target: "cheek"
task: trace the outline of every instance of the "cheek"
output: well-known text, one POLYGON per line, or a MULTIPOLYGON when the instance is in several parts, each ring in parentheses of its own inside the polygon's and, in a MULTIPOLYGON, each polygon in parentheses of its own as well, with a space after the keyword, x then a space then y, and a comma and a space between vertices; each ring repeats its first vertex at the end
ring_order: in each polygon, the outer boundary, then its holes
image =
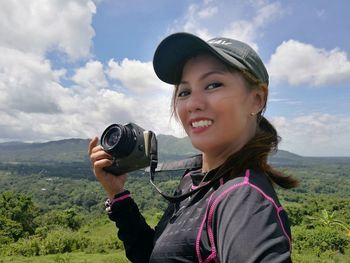
POLYGON ((250 96, 244 93, 240 93, 232 95, 233 94, 231 94, 227 96, 221 97, 216 98, 215 103, 217 106, 222 108, 222 111, 227 112, 236 116, 242 115, 243 116, 248 116, 250 112, 251 104, 250 96))
POLYGON ((227 98, 229 99, 224 99, 220 101, 217 105, 216 109, 218 118, 222 118, 223 122, 223 125, 226 125, 234 128, 235 129, 243 125, 244 126, 249 117, 249 114, 247 105, 244 101, 237 99, 231 98, 227 98))
POLYGON ((238 91, 227 91, 226 89, 226 92, 218 92, 212 95, 209 100, 212 104, 214 107, 214 105, 219 107, 222 106, 230 108, 241 107, 246 105, 249 96, 244 92, 238 91))
POLYGON ((223 94, 224 95, 219 94, 218 96, 212 97, 210 101, 212 110, 213 109, 217 109, 215 110, 221 113, 219 114, 229 115, 231 114, 236 115, 238 110, 239 111, 240 111, 244 103, 240 97, 239 96, 231 95, 232 94, 227 95, 223 94))
POLYGON ((183 104, 184 103, 178 102, 175 107, 175 113, 178 119, 184 127, 184 123, 186 122, 186 111, 183 104))

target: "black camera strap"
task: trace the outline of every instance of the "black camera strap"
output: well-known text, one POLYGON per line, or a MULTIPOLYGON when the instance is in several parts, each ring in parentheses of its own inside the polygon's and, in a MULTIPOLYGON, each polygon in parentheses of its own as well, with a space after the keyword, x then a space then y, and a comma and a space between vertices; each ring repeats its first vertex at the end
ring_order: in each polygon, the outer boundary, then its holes
POLYGON ((155 173, 161 171, 171 171, 193 169, 198 168, 198 169, 202 167, 202 155, 196 155, 190 158, 178 161, 168 163, 158 164, 157 141, 155 134, 151 131, 151 137, 148 141, 150 164, 149 168, 144 171, 149 171, 150 175, 150 182, 161 195, 168 201, 172 203, 180 202, 191 196, 195 194, 204 188, 210 187, 216 183, 227 171, 220 171, 223 169, 219 169, 211 180, 205 183, 199 187, 184 194, 180 195, 173 196, 165 194, 155 183, 154 180, 155 173))
POLYGON ((174 203, 180 202, 193 195, 198 192, 204 188, 207 188, 212 186, 226 173, 219 170, 216 174, 213 179, 207 182, 201 186, 184 194, 180 195, 173 196, 165 194, 160 188, 158 188, 154 181, 154 176, 156 172, 162 171, 167 170, 165 171, 185 170, 189 169, 200 168, 202 164, 201 156, 195 156, 184 160, 162 164, 161 167, 157 168, 157 158, 154 154, 151 158, 151 163, 149 168, 150 178, 150 182, 161 195, 169 202, 174 203))
POLYGON ((193 169, 197 168, 197 169, 201 168, 202 164, 202 157, 200 154, 181 160, 169 162, 159 163, 158 162, 155 172, 168 171, 177 171, 182 170, 193 169))

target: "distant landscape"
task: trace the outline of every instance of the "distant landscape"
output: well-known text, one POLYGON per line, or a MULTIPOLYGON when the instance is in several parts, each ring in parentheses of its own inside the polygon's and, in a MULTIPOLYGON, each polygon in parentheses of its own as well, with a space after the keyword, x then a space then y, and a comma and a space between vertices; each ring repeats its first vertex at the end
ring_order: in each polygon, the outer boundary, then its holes
MULTIPOLYGON (((102 205, 106 197, 93 175, 87 157, 88 139, 69 139, 42 143, 30 143, 16 142, 0 143, 0 262, 128 262, 124 255, 122 242, 117 238, 114 224, 107 219, 102 205)), ((293 240, 293 262, 350 262, 350 157, 306 157, 280 150, 270 158, 270 163, 281 170, 300 179, 300 186, 293 190, 277 189, 282 203, 288 212, 292 226, 293 240)), ((167 204, 154 190, 149 183, 148 174, 143 171, 137 171, 130 174, 127 186, 150 225, 155 226, 167 204)), ((173 136, 159 135, 158 139, 160 163, 183 159, 198 154, 190 145, 188 138, 179 139, 173 136)), ((160 187, 170 193, 174 190, 182 173, 161 172, 156 175, 156 180, 160 187)))

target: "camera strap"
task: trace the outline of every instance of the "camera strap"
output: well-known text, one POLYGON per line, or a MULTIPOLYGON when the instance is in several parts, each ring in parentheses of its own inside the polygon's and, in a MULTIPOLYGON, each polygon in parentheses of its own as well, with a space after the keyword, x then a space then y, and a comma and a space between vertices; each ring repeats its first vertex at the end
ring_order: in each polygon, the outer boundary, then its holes
MULTIPOLYGON (((200 154, 181 160, 169 162, 159 163, 157 165, 155 172, 170 171, 175 171, 199 168, 201 168, 202 164, 202 158, 200 154)), ((145 169, 146 172, 150 172, 150 166, 145 169)), ((153 156, 153 160, 156 161, 154 157, 153 156)))
POLYGON ((163 164, 157 169, 157 159, 156 155, 151 157, 151 163, 149 168, 150 178, 150 182, 161 195, 168 201, 172 203, 180 202, 193 195, 198 192, 204 188, 207 188, 213 185, 221 178, 224 173, 219 174, 220 170, 219 170, 212 180, 211 180, 199 187, 184 194, 180 195, 173 196, 165 194, 160 188, 158 188, 154 181, 154 176, 156 172, 163 171, 188 170, 189 169, 200 168, 202 164, 202 160, 200 155, 195 156, 184 160, 173 162, 163 164))

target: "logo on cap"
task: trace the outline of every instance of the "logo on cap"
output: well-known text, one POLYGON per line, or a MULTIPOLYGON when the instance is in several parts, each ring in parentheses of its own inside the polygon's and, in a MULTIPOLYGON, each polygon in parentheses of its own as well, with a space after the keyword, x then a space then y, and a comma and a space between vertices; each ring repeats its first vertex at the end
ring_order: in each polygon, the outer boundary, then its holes
POLYGON ((220 39, 215 39, 208 41, 208 43, 212 44, 225 45, 229 45, 233 43, 231 42, 226 40, 220 39))

